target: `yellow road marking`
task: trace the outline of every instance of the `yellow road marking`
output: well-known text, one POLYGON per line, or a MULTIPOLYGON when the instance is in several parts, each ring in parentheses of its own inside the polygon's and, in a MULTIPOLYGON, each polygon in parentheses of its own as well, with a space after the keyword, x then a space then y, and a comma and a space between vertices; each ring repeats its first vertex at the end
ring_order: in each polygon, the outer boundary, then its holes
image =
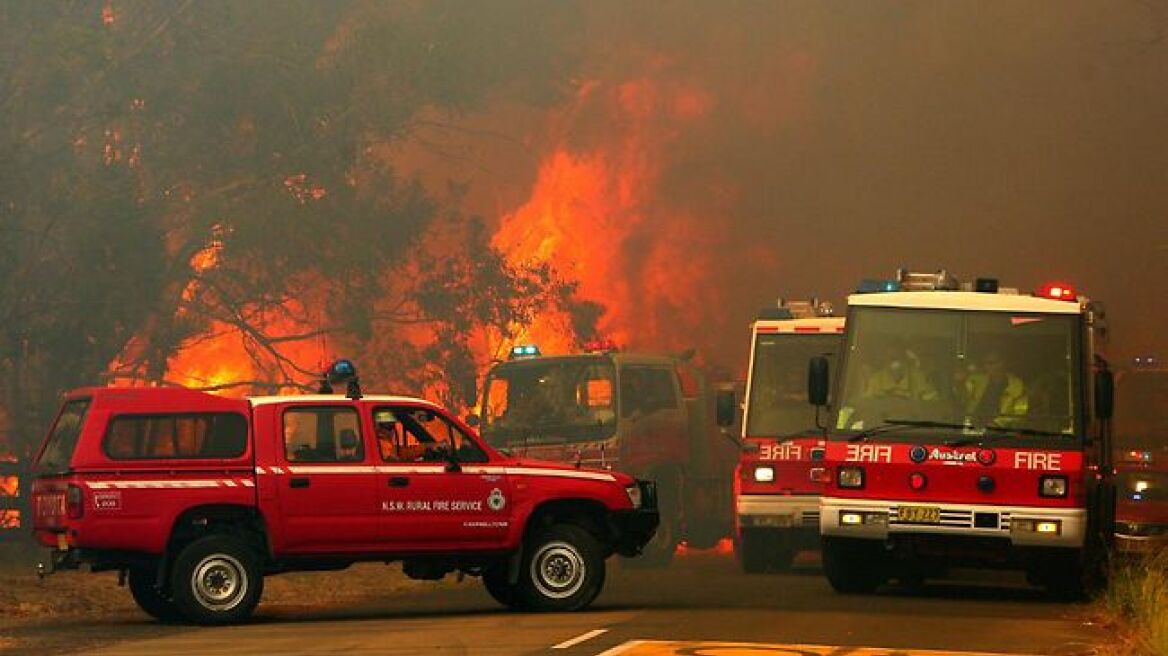
POLYGON ((961 656, 1005 656, 999 653, 886 648, 788 644, 703 641, 666 641, 636 640, 624 643, 604 652, 601 656, 940 656, 944 655, 961 656))

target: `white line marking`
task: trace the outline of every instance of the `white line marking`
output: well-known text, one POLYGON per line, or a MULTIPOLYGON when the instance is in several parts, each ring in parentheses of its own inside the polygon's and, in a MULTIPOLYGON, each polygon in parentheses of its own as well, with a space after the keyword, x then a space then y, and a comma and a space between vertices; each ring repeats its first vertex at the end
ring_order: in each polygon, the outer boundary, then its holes
POLYGON ((597 656, 616 656, 632 649, 646 643, 646 641, 640 640, 632 640, 613 647, 596 655, 597 656))
POLYGON ((606 633, 609 629, 595 629, 570 639, 564 641, 553 646, 552 649, 566 649, 606 633))

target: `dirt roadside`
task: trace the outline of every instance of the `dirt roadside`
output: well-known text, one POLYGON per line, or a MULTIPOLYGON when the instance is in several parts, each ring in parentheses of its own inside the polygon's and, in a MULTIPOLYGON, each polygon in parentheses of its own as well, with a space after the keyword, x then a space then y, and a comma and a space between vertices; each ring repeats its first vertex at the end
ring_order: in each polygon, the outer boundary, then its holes
MULTIPOLYGON (((37 578, 35 566, 43 552, 26 543, 0 543, 0 654, 55 654, 84 650, 124 639, 130 635, 143 638, 195 628, 156 623, 137 608, 126 589, 118 586, 116 572, 93 574, 86 570, 58 572, 43 579, 37 578)), ((399 565, 365 563, 339 572, 288 574, 267 578, 262 602, 257 614, 294 614, 299 610, 315 610, 356 606, 371 600, 435 587, 433 582, 413 581, 403 575, 399 565)), ((458 585, 452 581, 437 585, 458 585)))

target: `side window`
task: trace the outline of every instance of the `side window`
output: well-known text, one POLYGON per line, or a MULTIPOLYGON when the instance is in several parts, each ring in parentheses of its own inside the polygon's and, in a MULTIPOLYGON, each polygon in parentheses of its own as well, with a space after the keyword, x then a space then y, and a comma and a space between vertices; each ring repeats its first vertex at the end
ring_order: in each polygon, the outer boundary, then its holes
POLYGON ((124 415, 113 418, 107 428, 103 441, 103 449, 107 456, 115 460, 163 459, 215 459, 240 457, 247 449, 247 422, 243 416, 227 413, 206 413, 201 414, 143 415, 124 415))
POLYGON ((476 443, 440 414, 424 409, 404 407, 384 407, 375 409, 374 418, 382 461, 402 463, 429 462, 445 462, 452 455, 460 462, 468 463, 487 462, 487 456, 476 443))
POLYGON ((290 462, 313 462, 318 463, 341 462, 362 462, 365 458, 357 410, 350 407, 320 407, 316 408, 290 408, 283 413, 283 425, 286 459, 290 462))
POLYGON ((628 366, 621 369, 621 417, 630 417, 637 413, 648 414, 662 410, 678 408, 678 399, 674 384, 674 373, 671 368, 647 366, 628 366))

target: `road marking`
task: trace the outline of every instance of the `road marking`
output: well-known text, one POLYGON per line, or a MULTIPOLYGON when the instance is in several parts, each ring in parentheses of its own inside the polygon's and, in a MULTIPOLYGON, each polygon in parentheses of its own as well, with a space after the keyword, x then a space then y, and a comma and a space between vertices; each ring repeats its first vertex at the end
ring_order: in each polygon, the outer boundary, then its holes
POLYGON ((609 629, 595 629, 575 637, 562 642, 553 646, 552 649, 566 649, 606 633, 609 629))
POLYGON ((613 647, 596 655, 599 656, 617 656, 626 653, 635 648, 637 648, 652 641, 632 640, 613 647))
POLYGON ((942 656, 1017 656, 984 652, 968 652, 936 650, 791 644, 702 641, 669 641, 635 640, 618 645, 596 656, 706 656, 942 656))

